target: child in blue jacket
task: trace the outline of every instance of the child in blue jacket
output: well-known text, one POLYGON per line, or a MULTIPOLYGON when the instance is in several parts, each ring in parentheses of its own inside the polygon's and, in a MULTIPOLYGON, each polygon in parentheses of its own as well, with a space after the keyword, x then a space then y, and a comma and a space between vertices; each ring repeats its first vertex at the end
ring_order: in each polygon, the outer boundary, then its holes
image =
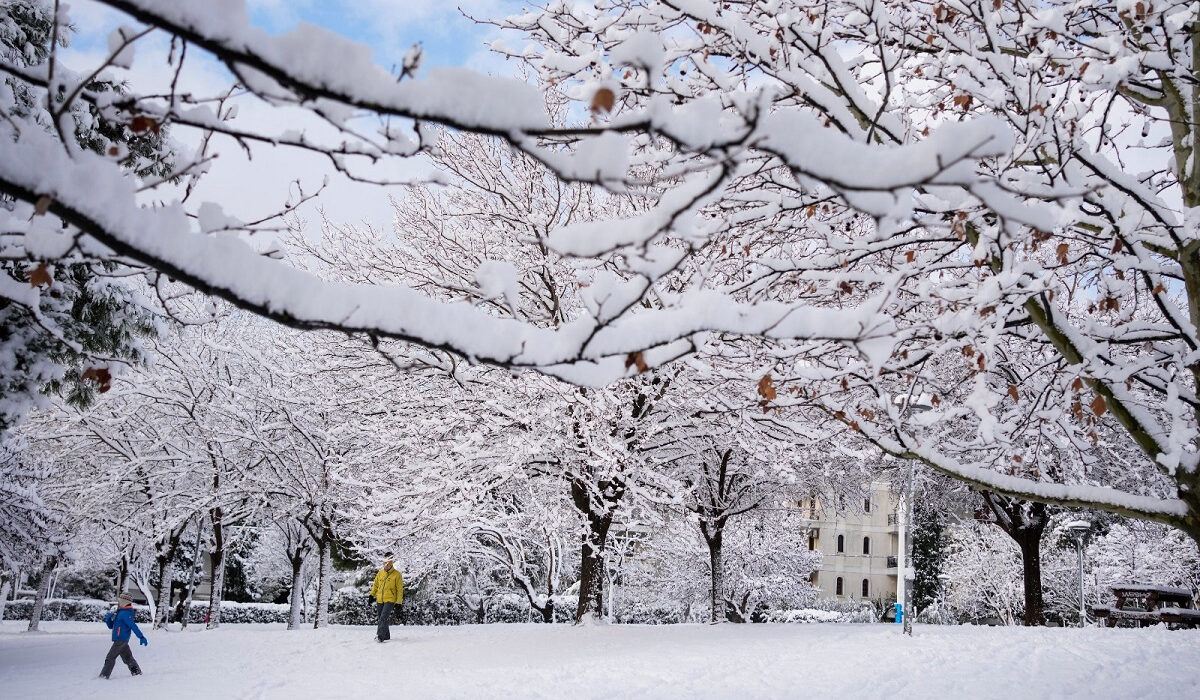
POLYGON ((127 666, 133 676, 141 675, 142 671, 133 656, 129 643, 131 633, 137 636, 141 645, 146 646, 149 642, 135 623, 131 597, 123 592, 117 597, 118 610, 107 614, 104 619, 105 624, 112 630, 112 645, 106 656, 100 677, 105 679, 109 678, 118 655, 127 666))

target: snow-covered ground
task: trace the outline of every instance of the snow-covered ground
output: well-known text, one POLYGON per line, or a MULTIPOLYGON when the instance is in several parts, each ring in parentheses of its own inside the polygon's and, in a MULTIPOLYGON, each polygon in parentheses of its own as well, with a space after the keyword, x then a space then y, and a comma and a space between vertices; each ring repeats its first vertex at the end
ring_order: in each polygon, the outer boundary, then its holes
POLYGON ((456 627, 393 627, 393 642, 376 644, 370 627, 346 627, 288 632, 276 625, 231 625, 217 631, 150 632, 150 647, 134 649, 146 675, 132 679, 120 661, 110 682, 95 678, 108 644, 108 631, 99 623, 43 623, 44 633, 26 634, 21 623, 0 624, 0 696, 14 698, 239 698, 303 700, 309 698, 744 698, 1200 698, 1200 631, 1019 628, 919 627, 914 638, 905 640, 893 625, 842 625, 606 626, 576 629, 568 626, 502 625, 456 627))

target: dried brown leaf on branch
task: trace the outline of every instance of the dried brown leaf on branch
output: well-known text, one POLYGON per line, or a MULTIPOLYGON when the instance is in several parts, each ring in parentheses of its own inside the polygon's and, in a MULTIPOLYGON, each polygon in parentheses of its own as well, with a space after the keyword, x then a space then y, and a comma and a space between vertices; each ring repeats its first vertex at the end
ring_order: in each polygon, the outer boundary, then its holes
POLYGON ((1019 395, 1018 388, 1012 384, 1008 384, 1008 394, 1013 400, 1015 402, 1019 401, 1019 395))
POLYGON ((100 393, 105 393, 111 389, 111 383, 112 379, 110 371, 106 368, 100 367, 94 367, 84 371, 80 377, 84 380, 91 380, 97 382, 100 393))
POLYGON ((159 135, 161 126, 159 122, 151 118, 143 116, 138 116, 133 118, 129 124, 129 129, 135 133, 143 133, 147 131, 151 131, 156 135, 159 135))
POLYGON ((615 93, 610 89, 606 87, 601 87, 593 94, 590 105, 590 108, 593 114, 597 114, 601 112, 611 113, 615 105, 615 93))
POLYGON ((35 268, 29 272, 29 280, 32 287, 46 286, 48 287, 53 286, 53 277, 49 269, 45 263, 41 263, 35 268))
POLYGON ((766 401, 770 401, 775 400, 777 396, 777 392, 774 386, 770 372, 759 380, 757 387, 758 394, 766 401))
POLYGON ((1103 415, 1107 409, 1107 404, 1103 396, 1097 395, 1091 403, 1090 407, 1093 413, 1098 417, 1103 415))
POLYGON ((644 373, 649 369, 647 364, 644 359, 642 351, 632 353, 628 354, 624 365, 626 369, 632 366, 636 366, 638 373, 644 373))

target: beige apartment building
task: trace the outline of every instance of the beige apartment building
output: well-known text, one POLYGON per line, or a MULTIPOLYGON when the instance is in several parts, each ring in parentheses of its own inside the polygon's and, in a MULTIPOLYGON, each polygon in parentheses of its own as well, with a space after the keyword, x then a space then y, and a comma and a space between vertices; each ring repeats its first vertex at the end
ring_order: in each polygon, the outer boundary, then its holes
POLYGON ((813 574, 813 582, 821 591, 821 597, 847 601, 868 600, 882 604, 894 602, 903 596, 903 583, 898 575, 903 566, 902 545, 904 539, 901 494, 892 490, 890 482, 876 481, 859 496, 813 496, 799 501, 801 511, 810 528, 808 548, 822 552, 822 562, 819 570, 813 574))

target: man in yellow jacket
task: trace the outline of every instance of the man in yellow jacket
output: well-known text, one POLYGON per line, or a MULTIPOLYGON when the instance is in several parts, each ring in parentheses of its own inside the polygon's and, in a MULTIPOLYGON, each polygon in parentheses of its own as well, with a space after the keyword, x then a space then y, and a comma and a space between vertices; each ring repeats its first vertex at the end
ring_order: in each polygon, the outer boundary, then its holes
POLYGON ((372 585, 371 594, 378 605, 378 613, 376 641, 381 643, 390 640, 390 631, 389 624, 394 606, 402 604, 403 600, 403 578, 399 571, 394 568, 393 554, 389 552, 385 556, 383 567, 377 574, 372 585))

